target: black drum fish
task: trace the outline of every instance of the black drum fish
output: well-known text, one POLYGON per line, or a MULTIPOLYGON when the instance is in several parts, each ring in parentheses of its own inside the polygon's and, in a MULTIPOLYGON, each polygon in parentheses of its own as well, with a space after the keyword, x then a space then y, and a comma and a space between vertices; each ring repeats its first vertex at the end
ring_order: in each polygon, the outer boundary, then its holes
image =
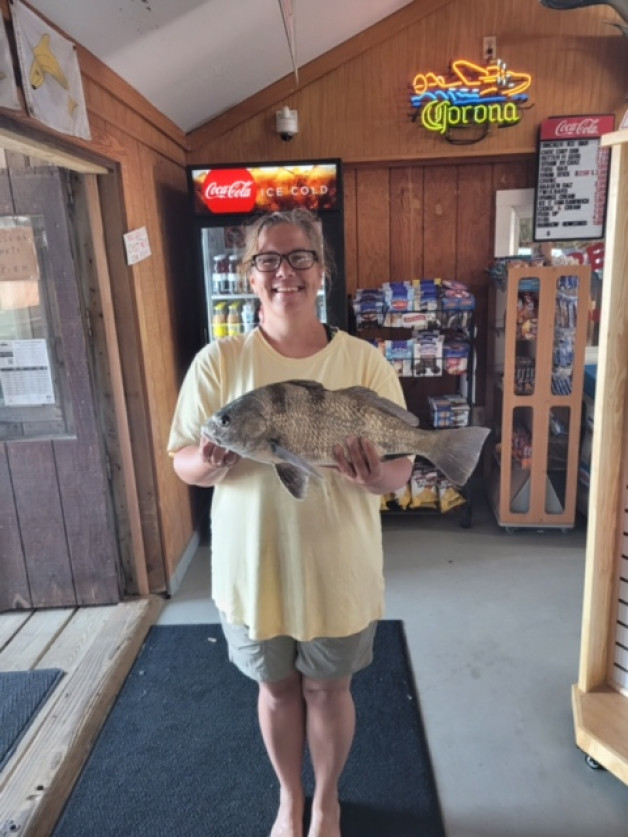
POLYGON ((438 430, 421 430, 416 416, 370 389, 359 386, 330 391, 318 383, 308 380, 290 380, 257 388, 234 400, 208 418, 202 429, 203 435, 214 443, 252 460, 273 465, 280 480, 294 498, 302 499, 306 496, 310 477, 321 478, 317 467, 335 467, 334 447, 339 444, 344 447, 348 436, 357 436, 370 440, 377 448, 383 460, 415 454, 427 459, 455 484, 464 485, 475 468, 489 430, 480 426, 438 430))

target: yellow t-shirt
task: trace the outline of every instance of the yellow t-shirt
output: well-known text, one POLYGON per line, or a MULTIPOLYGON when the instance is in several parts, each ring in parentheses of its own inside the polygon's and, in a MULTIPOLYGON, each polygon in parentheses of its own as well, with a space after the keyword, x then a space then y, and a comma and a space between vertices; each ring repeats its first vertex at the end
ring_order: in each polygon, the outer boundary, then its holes
MULTIPOLYGON (((246 624, 255 640, 287 635, 303 641, 322 636, 339 638, 359 631, 384 614, 383 561, 379 497, 353 485, 332 469, 322 469, 323 480, 311 480, 306 498, 302 502, 290 497, 271 466, 242 458, 214 488, 211 515, 212 595, 217 606, 233 624, 246 624)), ((246 335, 214 341, 197 354, 182 385, 167 447, 171 453, 185 446, 199 444, 200 429, 207 417, 233 399, 257 387, 290 379, 312 379, 333 390, 356 385, 366 386, 401 405, 406 406, 399 380, 380 352, 365 341, 339 331, 321 351, 304 359, 287 358, 275 351, 257 329, 246 335)))

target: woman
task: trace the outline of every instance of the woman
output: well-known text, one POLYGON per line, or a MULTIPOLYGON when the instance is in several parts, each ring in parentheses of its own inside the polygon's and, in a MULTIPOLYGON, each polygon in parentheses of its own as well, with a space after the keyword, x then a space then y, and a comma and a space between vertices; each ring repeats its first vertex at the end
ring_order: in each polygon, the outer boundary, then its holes
POLYGON ((411 461, 407 458, 382 462, 368 439, 350 438, 336 449, 337 469, 327 469, 323 480, 312 481, 305 501, 291 499, 270 467, 240 457, 200 437, 201 424, 217 409, 255 387, 290 379, 314 379, 331 390, 361 384, 403 405, 400 383, 382 355, 367 342, 322 325, 317 315, 317 297, 324 281, 326 260, 323 238, 316 217, 304 210, 267 214, 249 228, 243 260, 253 292, 260 298, 264 322, 250 334, 214 341, 199 352, 187 374, 178 400, 169 445, 177 475, 191 485, 215 486, 212 502, 212 594, 219 610, 232 662, 259 683, 258 713, 263 740, 280 785, 279 809, 270 837, 302 837, 304 800, 301 778, 305 739, 309 746, 316 783, 308 837, 340 837, 338 782, 354 737, 355 715, 350 689, 352 674, 370 663, 376 623, 383 614, 383 587, 380 496, 403 486, 410 477, 411 461))

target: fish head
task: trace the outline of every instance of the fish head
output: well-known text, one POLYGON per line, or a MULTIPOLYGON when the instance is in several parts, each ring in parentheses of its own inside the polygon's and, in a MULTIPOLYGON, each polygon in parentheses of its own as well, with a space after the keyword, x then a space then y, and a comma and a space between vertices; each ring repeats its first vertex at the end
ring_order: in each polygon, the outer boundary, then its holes
POLYGON ((262 400, 251 393, 231 402, 208 418, 202 428, 202 435, 215 444, 235 452, 244 457, 255 458, 268 448, 271 436, 270 427, 270 416, 262 400))

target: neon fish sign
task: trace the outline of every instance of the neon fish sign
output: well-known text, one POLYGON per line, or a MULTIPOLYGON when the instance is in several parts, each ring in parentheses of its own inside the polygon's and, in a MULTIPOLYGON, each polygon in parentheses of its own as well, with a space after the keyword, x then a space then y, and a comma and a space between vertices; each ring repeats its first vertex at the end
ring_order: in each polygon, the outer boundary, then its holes
POLYGON ((484 66, 462 59, 452 61, 450 73, 443 75, 438 75, 432 72, 418 73, 414 78, 411 86, 414 92, 410 99, 414 112, 411 117, 415 121, 420 117, 422 125, 428 130, 444 134, 450 128, 489 124, 510 125, 516 124, 521 118, 521 105, 528 100, 527 92, 532 80, 531 74, 509 71, 503 61, 498 60, 484 66))

